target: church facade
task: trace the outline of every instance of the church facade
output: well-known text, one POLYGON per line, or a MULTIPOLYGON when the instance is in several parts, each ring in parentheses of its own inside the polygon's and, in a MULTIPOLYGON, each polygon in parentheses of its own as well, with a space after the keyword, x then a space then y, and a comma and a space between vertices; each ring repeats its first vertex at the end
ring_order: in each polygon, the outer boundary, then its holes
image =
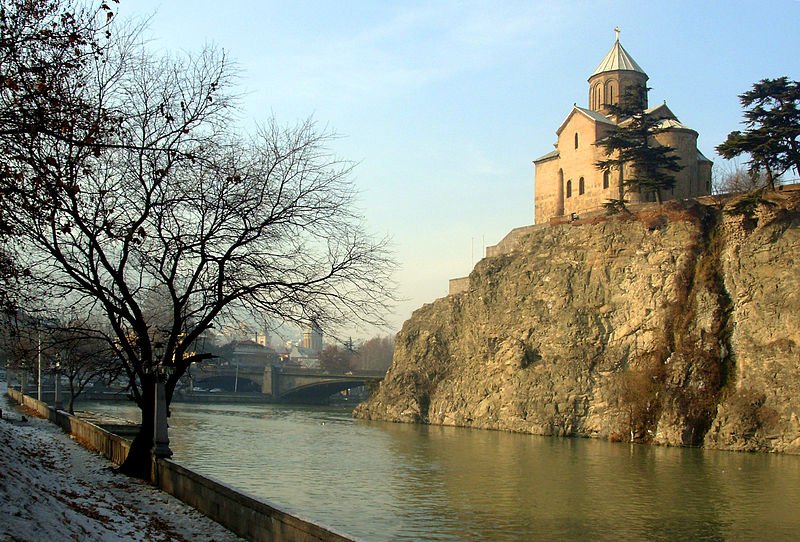
MULTIPOLYGON (((557 140, 554 150, 535 160, 535 223, 545 223, 555 218, 600 209, 607 200, 620 197, 620 176, 618 171, 605 172, 595 167, 597 161, 607 158, 603 148, 595 144, 627 119, 618 119, 609 113, 608 104, 617 104, 627 89, 646 87, 648 76, 621 45, 618 30, 617 37, 611 49, 588 79, 589 87, 588 108, 574 106, 556 132, 557 140)), ((644 112, 658 120, 659 133, 655 137, 657 144, 669 145, 680 160, 681 170, 675 174, 675 188, 661 194, 662 200, 690 198, 709 194, 711 190, 711 163, 697 148, 698 133, 682 124, 674 113, 664 103, 648 109, 644 112)), ((625 199, 633 203, 652 200, 652 194, 627 193, 625 199)), ((631 172, 624 168, 623 178, 631 172)))

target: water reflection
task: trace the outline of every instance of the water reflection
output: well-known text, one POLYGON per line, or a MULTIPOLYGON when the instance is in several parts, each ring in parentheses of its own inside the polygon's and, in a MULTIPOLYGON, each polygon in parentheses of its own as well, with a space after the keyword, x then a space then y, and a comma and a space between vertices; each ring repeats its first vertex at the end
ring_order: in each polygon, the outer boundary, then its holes
POLYGON ((615 444, 590 440, 549 438, 457 428, 354 422, 343 409, 289 408, 272 405, 179 405, 173 407, 171 442, 177 462, 361 538, 374 541, 451 540, 515 541, 522 540, 793 540, 800 527, 800 458, 791 456, 751 455, 615 444))

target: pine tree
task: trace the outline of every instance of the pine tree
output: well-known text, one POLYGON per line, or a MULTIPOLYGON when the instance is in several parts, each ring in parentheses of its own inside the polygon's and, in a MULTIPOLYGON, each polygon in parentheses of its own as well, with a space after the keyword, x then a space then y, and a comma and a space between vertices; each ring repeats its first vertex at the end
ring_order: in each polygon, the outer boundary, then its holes
POLYGON ((609 135, 599 140, 596 144, 604 149, 607 158, 598 161, 594 164, 601 170, 610 172, 614 170, 618 173, 619 198, 608 201, 605 205, 610 210, 623 209, 626 203, 625 196, 629 192, 652 193, 661 204, 661 190, 671 190, 675 184, 674 173, 683 169, 679 162, 679 157, 673 154, 673 147, 656 143, 655 136, 664 131, 659 125, 659 120, 646 114, 645 105, 646 87, 640 86, 628 89, 621 97, 618 104, 611 104, 607 106, 611 116, 617 120, 617 124, 609 135))
POLYGON ((790 81, 786 76, 775 79, 765 79, 753 85, 753 89, 739 96, 744 112, 746 131, 732 131, 724 142, 715 148, 725 158, 730 159, 743 154, 749 154, 751 158, 748 163, 752 174, 757 174, 763 170, 766 174, 769 184, 774 189, 774 180, 790 169, 794 169, 800 176, 800 81, 790 81))

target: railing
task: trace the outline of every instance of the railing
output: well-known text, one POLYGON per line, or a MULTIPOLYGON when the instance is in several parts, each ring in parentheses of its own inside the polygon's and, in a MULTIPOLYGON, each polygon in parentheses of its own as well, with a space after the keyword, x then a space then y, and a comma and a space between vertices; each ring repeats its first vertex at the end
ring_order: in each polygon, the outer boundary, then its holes
POLYGON ((385 371, 350 370, 346 371, 333 371, 322 369, 313 369, 298 367, 290 367, 273 365, 274 371, 281 375, 288 376, 302 376, 340 378, 347 378, 355 380, 360 379, 382 379, 385 375, 385 371))

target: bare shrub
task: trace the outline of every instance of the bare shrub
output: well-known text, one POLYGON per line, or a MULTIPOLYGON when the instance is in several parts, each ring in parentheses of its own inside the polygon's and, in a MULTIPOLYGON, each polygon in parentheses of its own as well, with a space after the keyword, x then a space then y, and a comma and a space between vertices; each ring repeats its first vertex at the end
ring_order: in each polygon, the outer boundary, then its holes
POLYGON ((654 356, 644 362, 640 367, 625 369, 614 376, 611 388, 616 405, 625 414, 627 434, 624 438, 621 434, 611 434, 611 440, 617 440, 644 441, 649 440, 650 430, 655 424, 660 410, 661 400, 661 392, 663 388, 665 375, 664 365, 654 356))

